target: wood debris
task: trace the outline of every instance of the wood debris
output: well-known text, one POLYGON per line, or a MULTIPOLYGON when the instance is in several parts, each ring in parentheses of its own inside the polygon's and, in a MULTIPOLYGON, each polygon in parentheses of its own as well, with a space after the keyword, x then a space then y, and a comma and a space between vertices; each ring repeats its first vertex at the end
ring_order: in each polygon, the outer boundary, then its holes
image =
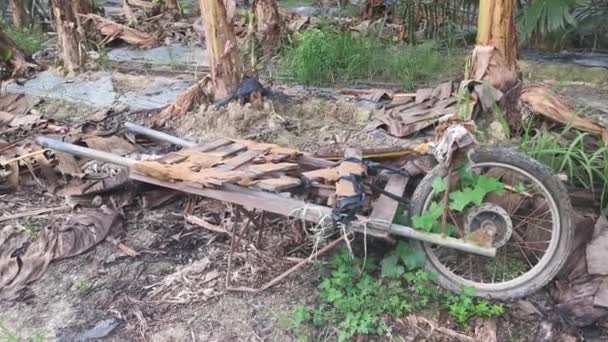
POLYGON ((164 109, 158 114, 153 117, 149 120, 149 124, 153 127, 162 127, 168 122, 186 114, 189 111, 197 106, 210 104, 209 98, 205 91, 206 86, 210 80, 210 76, 205 76, 204 78, 197 82, 177 97, 175 102, 164 109))
POLYGON ((531 84, 524 87, 521 94, 521 102, 534 114, 540 115, 552 121, 600 136, 606 142, 608 142, 608 131, 606 127, 599 122, 582 117, 560 96, 556 94, 548 88, 540 84, 531 84))
MULTIPOLYGON (((140 31, 127 26, 102 17, 95 14, 87 14, 83 15, 78 15, 85 21, 90 21, 94 23, 97 30, 105 37, 104 42, 107 43, 119 38, 129 44, 135 45, 141 48, 151 48, 157 46, 160 41, 160 36, 158 33, 152 34, 140 31)), ((134 0, 130 0, 131 3, 134 0)))

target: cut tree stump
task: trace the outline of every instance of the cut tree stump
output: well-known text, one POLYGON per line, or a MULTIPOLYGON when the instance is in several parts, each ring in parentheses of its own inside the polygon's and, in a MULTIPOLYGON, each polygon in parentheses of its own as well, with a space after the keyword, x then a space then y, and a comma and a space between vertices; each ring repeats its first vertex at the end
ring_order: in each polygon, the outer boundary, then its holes
POLYGON ((207 50, 209 54, 209 63, 211 70, 212 85, 214 90, 214 94, 216 98, 226 98, 234 92, 239 83, 241 76, 241 69, 236 37, 234 33, 232 20, 228 14, 227 6, 224 1, 218 0, 199 0, 200 4, 202 20, 205 28, 205 38, 207 50))
POLYGON ((257 38, 264 48, 264 49, 268 54, 277 48, 280 37, 281 23, 278 7, 275 0, 254 0, 253 4, 253 8, 255 16, 257 38))
POLYGON ((72 0, 51 0, 52 11, 55 21, 55 25, 57 32, 59 49, 62 54, 62 60, 65 71, 71 75, 75 74, 84 63, 84 56, 80 52, 80 43, 82 38, 79 32, 79 22, 76 15, 74 3, 72 0))

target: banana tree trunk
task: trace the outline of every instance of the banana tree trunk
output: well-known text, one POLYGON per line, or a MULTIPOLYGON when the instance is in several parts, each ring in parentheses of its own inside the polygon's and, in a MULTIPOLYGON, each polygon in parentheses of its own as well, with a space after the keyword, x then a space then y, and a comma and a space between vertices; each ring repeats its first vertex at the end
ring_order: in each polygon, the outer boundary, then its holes
POLYGON ((275 0, 254 0, 253 5, 257 30, 256 28, 258 39, 262 44, 268 53, 277 48, 280 35, 281 22, 278 7, 275 0))
POLYGON ((24 0, 10 0, 10 4, 14 26, 19 29, 23 29, 27 28, 30 22, 30 18, 25 7, 24 0))
POLYGON ((65 70, 68 74, 75 74, 85 62, 83 56, 80 52, 80 44, 81 38, 79 30, 79 26, 74 6, 73 0, 51 0, 52 11, 58 36, 58 43, 62 58, 63 66, 65 70))
POLYGON ((239 60, 238 50, 236 37, 233 30, 232 15, 229 16, 229 7, 221 0, 199 0, 200 4, 202 20, 205 28, 205 38, 211 72, 212 84, 214 94, 216 98, 225 98, 232 94, 238 85, 241 74, 241 68, 239 60))
POLYGON ((469 73, 469 78, 488 82, 493 86, 504 92, 508 91, 520 81, 520 74, 517 64, 518 53, 517 34, 514 17, 515 11, 515 0, 480 0, 478 27, 476 46, 473 52, 469 73))
MULTIPOLYGON (((480 0, 477 38, 475 47, 472 53, 469 67, 466 78, 486 82, 498 89, 504 94, 501 100, 501 108, 511 128, 519 128, 521 124, 521 110, 519 104, 519 99, 521 91, 521 75, 517 64, 518 52, 517 33, 514 19, 516 0, 480 0)), ((483 126, 499 123, 498 113, 494 113, 493 117, 488 117, 489 121, 482 120, 478 122, 483 126)), ((497 136, 508 136, 506 132, 502 134, 497 136)))

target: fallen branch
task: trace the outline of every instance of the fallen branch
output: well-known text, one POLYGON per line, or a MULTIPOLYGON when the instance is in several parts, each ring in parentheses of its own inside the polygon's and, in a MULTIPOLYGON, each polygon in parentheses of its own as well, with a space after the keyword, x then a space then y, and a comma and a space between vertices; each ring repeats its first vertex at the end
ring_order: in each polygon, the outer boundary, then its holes
POLYGON ((224 234, 228 235, 232 237, 232 233, 222 228, 212 224, 196 216, 188 214, 185 214, 184 217, 185 221, 189 223, 194 224, 201 227, 213 232, 224 234))
POLYGON ((318 257, 322 255, 336 247, 344 241, 344 236, 342 236, 335 240, 321 249, 316 252, 312 254, 308 257, 273 279, 261 287, 257 289, 246 287, 227 287, 226 290, 230 291, 234 291, 255 293, 264 291, 272 287, 277 284, 291 274, 300 269, 318 257))
POLYGON ((48 208, 31 210, 23 212, 5 216, 1 216, 0 218, 0 222, 26 217, 35 216, 47 213, 59 211, 67 211, 71 209, 71 207, 69 206, 60 206, 62 207, 48 208))
POLYGON ((0 166, 5 166, 14 162, 20 161, 27 158, 34 157, 41 154, 45 153, 49 149, 41 149, 24 155, 7 160, 0 160, 0 166))

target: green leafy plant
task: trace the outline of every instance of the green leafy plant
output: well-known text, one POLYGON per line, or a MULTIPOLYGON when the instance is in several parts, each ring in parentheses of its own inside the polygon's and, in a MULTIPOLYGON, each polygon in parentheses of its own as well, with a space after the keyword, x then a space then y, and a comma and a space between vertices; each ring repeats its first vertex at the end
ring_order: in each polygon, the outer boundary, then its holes
POLYGON ((27 30, 18 30, 12 27, 4 27, 3 29, 6 34, 15 42, 18 47, 24 51, 27 55, 31 55, 36 52, 42 49, 43 44, 46 38, 44 33, 40 29, 36 28, 27 30))
POLYGON ((92 291, 95 285, 94 281, 92 281, 88 279, 81 279, 74 283, 74 285, 78 291, 82 293, 82 294, 86 294, 92 291))
POLYGON ((338 341, 350 340, 354 335, 382 335, 389 332, 389 321, 391 317, 401 317, 416 311, 428 308, 434 305, 438 308, 444 307, 460 321, 465 322, 472 316, 500 314, 497 309, 487 301, 478 301, 467 293, 459 295, 447 295, 434 284, 435 275, 426 271, 421 268, 425 259, 422 251, 413 249, 406 243, 402 241, 379 262, 369 258, 365 262, 360 258, 352 257, 347 249, 340 250, 333 258, 330 271, 322 280, 319 286, 320 302, 313 311, 301 305, 294 309, 292 321, 294 326, 300 327, 308 322, 317 327, 334 326, 336 330, 338 341))
POLYGON ((569 25, 576 26, 576 20, 571 12, 573 7, 576 3, 576 0, 538 0, 531 2, 529 7, 525 10, 519 20, 520 30, 524 38, 530 38, 535 31, 541 34, 553 32, 565 29, 569 25))
MULTIPOLYGON (((497 178, 480 175, 475 174, 470 167, 466 165, 458 169, 459 180, 460 185, 459 189, 451 189, 449 196, 449 209, 457 212, 461 212, 472 205, 481 205, 488 194, 493 193, 501 195, 505 192, 504 184, 497 178)), ((442 216, 445 208, 443 204, 433 201, 422 215, 413 215, 412 220, 414 228, 427 232, 437 233, 441 231, 439 220, 442 216)), ((432 186, 434 195, 439 195, 443 193, 447 190, 447 180, 439 177, 433 180, 432 186)), ((454 230, 454 226, 446 222, 446 234, 450 235, 454 230)))
POLYGON ((470 288, 465 288, 458 294, 448 294, 445 300, 445 304, 452 316, 454 316, 459 324, 465 324, 472 317, 495 317, 504 313, 504 307, 500 304, 493 304, 486 300, 476 300, 473 296, 474 290, 470 288))

